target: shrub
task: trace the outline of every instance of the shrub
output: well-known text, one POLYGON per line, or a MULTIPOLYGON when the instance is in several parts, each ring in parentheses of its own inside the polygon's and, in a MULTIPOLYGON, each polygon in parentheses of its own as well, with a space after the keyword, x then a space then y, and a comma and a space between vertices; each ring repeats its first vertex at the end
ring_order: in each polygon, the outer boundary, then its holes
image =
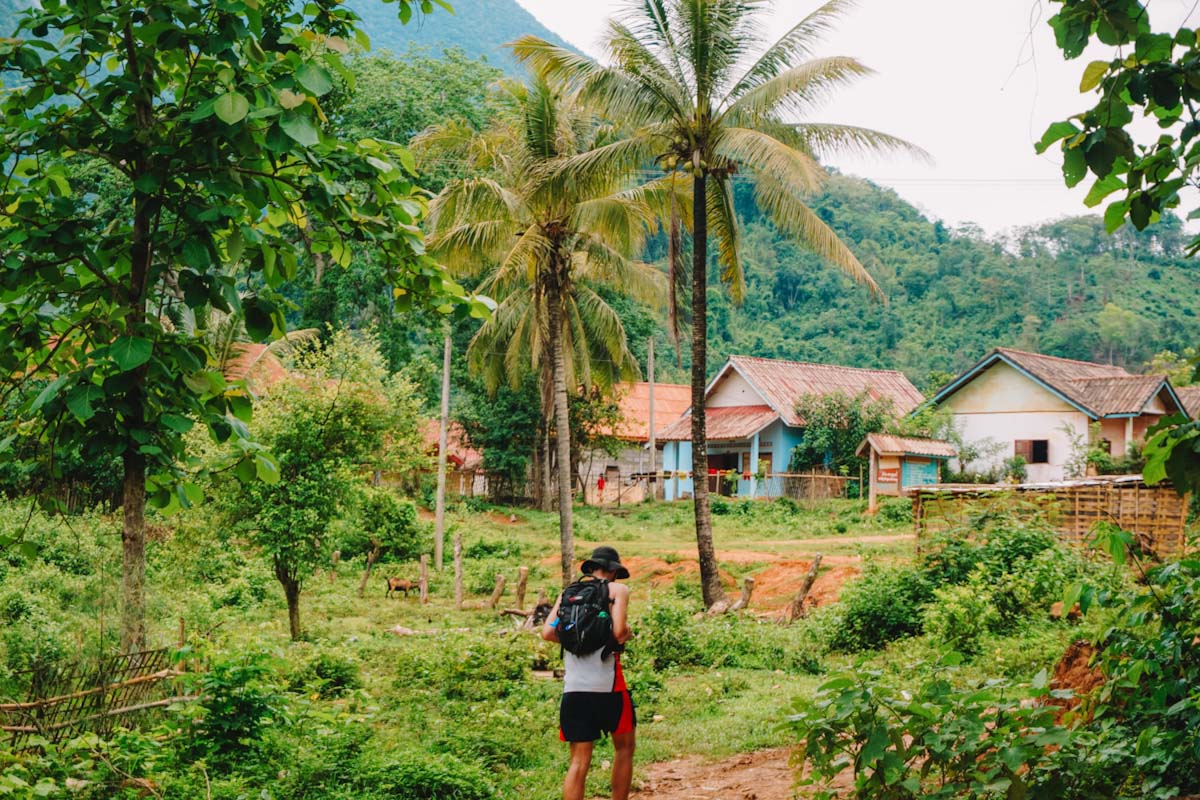
POLYGON ((964 585, 944 587, 935 590, 933 601, 926 606, 923 623, 926 633, 939 642, 949 646, 966 655, 976 655, 980 650, 980 641, 999 620, 999 615, 993 603, 992 595, 979 579, 964 585))
POLYGON ((350 659, 330 652, 321 652, 308 661, 301 669, 293 673, 290 683, 292 689, 304 689, 315 691, 323 700, 339 697, 362 687, 359 664, 350 659))
POLYGON ((655 671, 677 666, 698 666, 704 662, 696 632, 697 626, 688 612, 677 606, 657 604, 641 618, 635 654, 640 663, 644 658, 655 671))
POLYGON ((710 497, 710 512, 714 515, 729 515, 733 510, 732 504, 727 500, 720 496, 714 495, 710 497))
POLYGON ((192 758, 205 758, 213 763, 235 764, 257 748, 265 728, 286 712, 285 700, 274 680, 271 658, 263 653, 253 653, 240 657, 215 660, 207 672, 195 676, 202 699, 197 703, 199 712, 191 722, 189 749, 192 758))
POLYGON ((401 501, 391 490, 367 486, 358 490, 356 524, 346 526, 338 543, 344 556, 368 553, 373 548, 372 540, 378 543, 380 549, 379 558, 386 561, 407 561, 415 559, 428 550, 426 531, 418 521, 416 507, 410 502, 401 501))
POLYGON ((878 648, 896 639, 920 633, 922 628, 922 606, 932 597, 930 585, 920 573, 912 569, 886 568, 870 566, 859 581, 846 587, 842 595, 839 618, 832 632, 830 644, 834 650, 857 651, 878 648))
POLYGON ((373 771, 368 782, 378 796, 398 800, 491 800, 497 796, 497 790, 479 767, 469 765, 452 755, 444 753, 433 755, 413 752, 402 755, 373 771))
POLYGON ((880 502, 878 513, 880 519, 889 523, 900 524, 910 524, 914 522, 912 500, 897 498, 887 498, 880 502))
POLYGON ((517 541, 500 539, 494 540, 489 540, 481 538, 464 548, 463 555, 465 559, 485 559, 489 558, 502 559, 518 559, 524 554, 524 546, 517 541))

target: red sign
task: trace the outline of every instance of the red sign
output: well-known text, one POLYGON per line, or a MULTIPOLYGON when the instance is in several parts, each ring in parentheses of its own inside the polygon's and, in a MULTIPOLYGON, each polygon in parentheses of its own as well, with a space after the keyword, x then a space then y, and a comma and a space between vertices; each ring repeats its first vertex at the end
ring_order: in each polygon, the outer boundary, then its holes
POLYGON ((895 484, 899 483, 900 477, 900 469, 878 469, 876 477, 877 483, 895 484))

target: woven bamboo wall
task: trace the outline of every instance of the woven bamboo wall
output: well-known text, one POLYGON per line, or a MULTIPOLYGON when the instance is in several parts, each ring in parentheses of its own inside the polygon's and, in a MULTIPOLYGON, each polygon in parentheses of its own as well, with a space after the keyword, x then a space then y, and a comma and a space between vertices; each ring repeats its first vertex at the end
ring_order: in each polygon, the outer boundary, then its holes
POLYGON ((1107 521, 1137 535, 1142 548, 1162 559, 1177 559, 1187 551, 1186 526, 1188 499, 1177 494, 1173 486, 1161 484, 1153 486, 1128 481, 1108 483, 1098 482, 1052 487, 1019 487, 1003 490, 992 488, 936 490, 914 494, 914 514, 919 542, 930 534, 948 530, 970 528, 983 517, 1002 514, 1025 516, 1043 515, 1066 541, 1083 544, 1096 522, 1107 521))

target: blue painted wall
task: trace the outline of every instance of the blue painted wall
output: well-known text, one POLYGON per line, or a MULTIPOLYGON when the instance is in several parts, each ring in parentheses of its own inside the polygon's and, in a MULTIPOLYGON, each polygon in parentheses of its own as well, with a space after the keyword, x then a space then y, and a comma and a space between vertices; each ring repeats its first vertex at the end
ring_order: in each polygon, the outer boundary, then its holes
MULTIPOLYGON (((792 450, 802 441, 803 429, 786 426, 781 420, 777 420, 759 434, 759 454, 771 453, 770 472, 781 473, 788 471, 792 450)), ((692 468, 691 442, 668 442, 664 444, 662 470, 667 473, 690 472, 692 468)), ((693 479, 673 476, 664 479, 664 498, 669 501, 691 494, 693 490, 693 479)), ((739 480, 737 496, 742 497, 751 497, 751 481, 739 480)), ((756 487, 758 495, 762 493, 762 487, 756 487)), ((752 450, 748 442, 744 450, 752 450)))

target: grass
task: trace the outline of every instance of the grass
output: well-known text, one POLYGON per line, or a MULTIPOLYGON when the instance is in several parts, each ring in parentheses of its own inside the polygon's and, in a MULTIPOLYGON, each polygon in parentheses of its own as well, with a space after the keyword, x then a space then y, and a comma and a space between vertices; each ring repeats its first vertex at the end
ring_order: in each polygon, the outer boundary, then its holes
MULTIPOLYGON (((553 598, 559 582, 557 516, 526 509, 491 508, 474 512, 459 507, 449 515, 448 540, 463 535, 467 609, 454 610, 451 564, 430 576, 430 602, 384 598, 385 576, 417 577, 416 563, 379 563, 361 599, 357 593, 363 558, 346 556, 334 571, 308 580, 301 600, 305 641, 290 643, 281 590, 264 562, 239 543, 224 541, 202 509, 163 522, 163 534, 150 544, 148 581, 152 644, 174 644, 182 618, 193 645, 212 653, 235 654, 266 650, 279 656, 285 683, 323 654, 348 663, 362 686, 339 698, 309 700, 318 708, 370 725, 378 753, 412 749, 453 755, 486 768, 506 799, 549 800, 557 796, 566 754, 557 737, 558 681, 534 678, 528 669, 536 662, 558 663, 558 649, 514 628, 512 621, 478 607, 500 572, 510 581, 501 606, 510 605, 518 566, 530 567, 528 606, 543 588, 553 598), (418 632, 396 636, 395 626, 418 632)), ((640 714, 638 765, 695 754, 713 758, 789 743, 789 733, 777 726, 792 697, 809 696, 828 674, 850 664, 850 657, 820 653, 824 614, 789 627, 745 618, 691 619, 700 606, 694 570, 656 581, 633 571, 631 621, 636 633, 625 662, 640 714), (675 666, 659 670, 653 659, 669 656, 675 666)), ((911 523, 900 514, 866 516, 863 502, 844 500, 805 504, 730 502, 725 514, 714 516, 714 537, 724 570, 735 579, 761 573, 779 560, 808 561, 814 554, 902 563, 912 557, 911 523)), ((14 593, 29 597, 37 611, 19 622, 51 641, 112 641, 120 567, 118 520, 93 515, 65 524, 42 520, 34 538, 46 544, 39 559, 7 565, 0 606, 14 593)), ((682 503, 637 506, 625 517, 581 507, 576 513, 578 558, 599 543, 615 545, 625 560, 656 559, 673 569, 686 567, 696 558, 691 507, 682 503)), ((980 674, 1031 674, 1054 659, 1073 632, 1063 625, 987 642, 976 663, 980 674)), ((932 645, 920 638, 896 643, 870 659, 883 669, 901 675, 914 662, 937 656, 932 645)), ((24 523, 23 508, 0 507, 0 535, 24 523)), ((0 642, 0 650, 10 664, 19 646, 11 636, 0 642)), ((605 793, 607 778, 596 769, 588 792, 605 793)), ((310 732, 297 731, 300 750, 320 746, 310 732)), ((608 744, 597 749, 596 764, 612 756, 608 744)))

